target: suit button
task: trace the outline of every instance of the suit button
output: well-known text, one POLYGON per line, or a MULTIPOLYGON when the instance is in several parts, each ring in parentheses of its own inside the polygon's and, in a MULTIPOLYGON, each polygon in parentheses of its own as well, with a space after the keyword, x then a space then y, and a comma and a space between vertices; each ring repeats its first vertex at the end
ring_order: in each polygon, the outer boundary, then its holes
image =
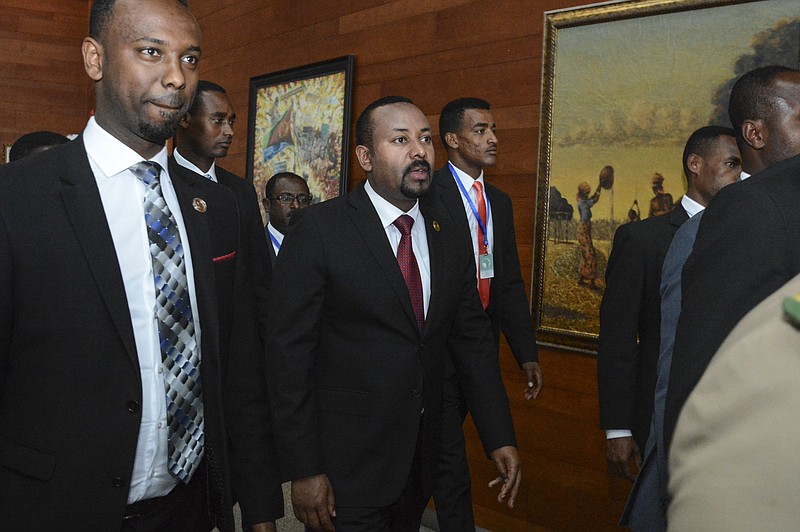
POLYGON ((419 398, 423 395, 422 394, 419 390, 415 388, 413 391, 413 395, 415 398, 419 398))
POLYGON ((135 413, 139 412, 139 407, 140 407, 139 403, 135 400, 129 400, 127 403, 127 409, 129 413, 135 413))
POLYGON ((124 487, 126 484, 125 480, 121 477, 114 477, 112 480, 112 485, 115 487, 124 487))

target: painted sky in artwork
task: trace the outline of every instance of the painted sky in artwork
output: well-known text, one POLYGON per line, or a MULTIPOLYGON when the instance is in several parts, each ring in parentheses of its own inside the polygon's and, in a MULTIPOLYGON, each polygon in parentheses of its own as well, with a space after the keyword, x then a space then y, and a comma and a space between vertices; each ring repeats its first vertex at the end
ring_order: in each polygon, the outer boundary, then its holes
POLYGON ((594 219, 623 219, 634 199, 638 199, 644 218, 651 197, 650 182, 653 172, 659 172, 665 176, 665 188, 677 200, 685 189, 681 160, 684 144, 691 132, 708 123, 714 109, 712 97, 721 84, 734 76, 734 64, 741 55, 753 52, 751 41, 754 35, 774 26, 778 20, 800 18, 800 2, 796 0, 769 0, 760 2, 668 14, 558 30, 550 180, 574 206, 577 185, 585 180, 595 188, 601 167, 609 164, 617 170, 613 191, 606 191, 593 209, 594 219))

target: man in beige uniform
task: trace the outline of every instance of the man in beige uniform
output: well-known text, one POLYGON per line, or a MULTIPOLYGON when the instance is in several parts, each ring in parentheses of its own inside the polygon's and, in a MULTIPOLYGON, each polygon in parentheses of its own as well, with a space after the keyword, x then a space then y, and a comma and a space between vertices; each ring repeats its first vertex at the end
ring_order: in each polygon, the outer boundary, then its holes
POLYGON ((668 518, 671 530, 797 530, 800 516, 797 492, 800 475, 800 394, 797 389, 800 378, 800 302, 800 274, 758 305, 739 322, 714 356, 704 375, 689 397, 679 417, 670 454, 670 491, 673 497, 668 518))

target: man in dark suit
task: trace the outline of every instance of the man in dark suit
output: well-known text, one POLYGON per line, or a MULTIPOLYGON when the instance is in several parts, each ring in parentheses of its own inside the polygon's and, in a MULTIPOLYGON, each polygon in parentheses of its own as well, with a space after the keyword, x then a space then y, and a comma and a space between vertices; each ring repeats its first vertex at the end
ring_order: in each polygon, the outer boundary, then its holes
POLYGON ((634 480, 633 462, 641 466, 641 451, 647 442, 651 420, 660 342, 661 308, 660 290, 662 264, 676 231, 688 218, 702 211, 717 191, 738 179, 741 168, 740 156, 731 130, 727 128, 709 127, 696 131, 688 140, 683 153, 683 165, 687 183, 687 192, 671 212, 620 226, 616 233, 606 272, 606 288, 600 308, 600 330, 598 356, 598 383, 601 424, 607 434, 607 458, 610 470, 619 477, 634 480))
POLYGON ((387 97, 370 104, 356 121, 356 154, 368 181, 345 196, 310 207, 297 219, 285 240, 274 274, 271 303, 282 311, 271 318, 268 372, 277 442, 284 474, 292 481, 292 500, 296 515, 311 529, 417 531, 434 479, 441 435, 442 393, 445 361, 452 349, 484 447, 496 463, 501 475, 492 484, 502 483, 499 499, 513 505, 520 478, 520 467, 510 415, 491 336, 490 323, 477 298, 470 249, 447 214, 420 206, 418 200, 429 188, 434 154, 428 120, 407 98, 387 97))
MULTIPOLYGON (((248 255, 251 259, 249 278, 259 315, 262 342, 259 347, 261 353, 266 343, 267 303, 269 285, 271 281, 272 264, 268 258, 267 245, 262 233, 262 221, 254 188, 251 184, 216 164, 216 159, 226 157, 233 138, 236 115, 232 104, 224 88, 218 84, 205 80, 200 80, 191 106, 186 114, 181 118, 176 136, 176 145, 170 162, 228 188, 235 194, 243 222, 241 230, 242 242, 249 242, 248 255)), ((268 520, 273 521, 283 516, 283 499, 279 481, 280 477, 275 450, 271 447, 253 450, 262 456, 270 470, 272 482, 270 496, 273 511, 268 520)), ((248 511, 253 506, 242 500, 242 517, 245 528, 255 521, 248 511)), ((255 373, 264 374, 257 368, 251 368, 255 373)), ((258 361, 263 362, 263 356, 258 361)))
POLYGON ((800 210, 796 209, 800 190, 800 71, 793 69, 770 66, 750 71, 741 78, 732 92, 729 112, 745 160, 751 159, 755 175, 720 191, 704 213, 693 249, 683 270, 682 289, 682 309, 676 332, 664 417, 664 442, 668 449, 676 422, 685 401, 726 336, 746 313, 800 272, 800 210))
POLYGON ((221 530, 233 530, 232 492, 254 502, 253 516, 265 516, 267 474, 260 459, 249 451, 266 445, 268 404, 251 367, 259 364, 253 304, 247 284, 247 248, 241 246, 235 196, 226 189, 168 164, 165 145, 194 96, 200 52, 200 29, 184 3, 159 0, 98 0, 91 6, 90 35, 82 44, 85 69, 94 82, 96 109, 82 135, 73 142, 0 168, 0 499, 0 528, 7 530, 201 530, 211 528, 210 511, 221 530))
MULTIPOLYGON (((502 331, 518 363, 525 373, 526 381, 525 398, 535 398, 541 389, 542 378, 524 283, 521 277, 511 202, 509 196, 484 180, 483 168, 495 166, 497 154, 496 126, 488 102, 475 98, 462 98, 446 104, 440 115, 439 134, 448 154, 449 164, 435 172, 430 191, 422 201, 436 205, 448 213, 462 233, 464 240, 472 251, 477 274, 476 283, 485 310, 492 322, 495 357, 499 349, 500 335, 502 331), (491 258, 491 272, 488 267, 480 268, 482 258, 491 258)), ((433 494, 440 530, 464 531, 475 528, 470 491, 470 478, 462 426, 467 410, 457 382, 455 368, 451 360, 447 362, 446 373, 442 451, 437 479, 433 494)))
POLYGON ((269 179, 265 187, 263 202, 265 210, 269 215, 269 221, 265 229, 269 242, 269 253, 272 265, 274 265, 278 255, 285 235, 289 228, 292 217, 297 210, 306 208, 311 204, 312 198, 306 181, 297 174, 290 172, 280 172, 269 179))
MULTIPOLYGON (((676 232, 664 260, 659 291, 661 306, 660 344, 656 375, 653 411, 648 439, 644 448, 644 459, 621 520, 621 524, 630 526, 634 531, 653 531, 666 529, 666 454, 663 449, 662 437, 664 396, 677 320, 680 313, 680 277, 683 265, 692 248, 699 220, 702 216, 702 210, 692 216, 676 232)), ((688 183, 693 183, 688 194, 693 194, 703 209, 720 189, 739 179, 742 165, 740 152, 736 144, 734 130, 719 126, 706 126, 695 131, 687 141, 683 154, 683 164, 688 183)))

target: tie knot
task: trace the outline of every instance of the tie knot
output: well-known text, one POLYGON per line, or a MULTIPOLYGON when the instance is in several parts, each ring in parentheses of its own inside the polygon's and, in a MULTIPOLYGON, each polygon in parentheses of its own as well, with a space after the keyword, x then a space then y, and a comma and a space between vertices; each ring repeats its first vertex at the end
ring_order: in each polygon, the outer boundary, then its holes
POLYGON ((412 227, 414 223, 414 218, 408 215, 400 215, 393 223, 401 233, 403 236, 410 235, 412 227))
POLYGON ((153 180, 158 178, 162 169, 158 163, 151 161, 141 161, 130 167, 130 171, 139 179, 143 181, 146 185, 150 185, 153 180))
POLYGON ((482 184, 477 180, 475 180, 473 184, 473 188, 475 188, 478 194, 481 195, 482 195, 482 184))

